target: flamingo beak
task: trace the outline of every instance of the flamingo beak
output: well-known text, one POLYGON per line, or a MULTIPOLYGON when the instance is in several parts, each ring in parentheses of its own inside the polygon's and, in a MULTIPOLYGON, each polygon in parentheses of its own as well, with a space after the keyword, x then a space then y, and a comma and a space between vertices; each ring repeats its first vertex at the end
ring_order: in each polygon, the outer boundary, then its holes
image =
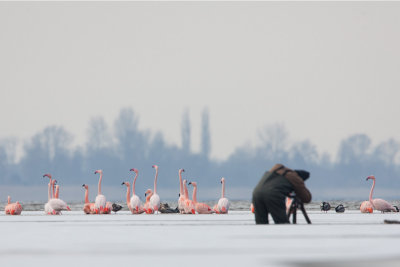
POLYGON ((147 193, 145 193, 145 198, 147 195, 147 193))
POLYGON ((135 169, 133 168, 131 169, 129 170, 131 171, 135 171, 135 169))
POLYGON ((124 182, 123 181, 121 185, 124 185, 126 183, 124 182))
POLYGON ((83 184, 82 187, 85 187, 85 184, 83 184))
POLYGON ((193 182, 189 182, 188 185, 191 185, 192 183, 193 182))
POLYGON ((182 168, 182 172, 185 172, 184 168, 183 170, 182 168))

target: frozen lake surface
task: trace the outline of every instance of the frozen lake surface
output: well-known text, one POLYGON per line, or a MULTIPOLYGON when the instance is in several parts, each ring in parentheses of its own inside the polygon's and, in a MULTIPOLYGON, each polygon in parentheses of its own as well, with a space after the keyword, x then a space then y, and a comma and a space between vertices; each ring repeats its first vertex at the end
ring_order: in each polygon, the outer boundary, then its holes
POLYGON ((226 215, 182 215, 178 214, 132 215, 126 211, 108 215, 85 215, 80 211, 65 212, 60 216, 45 216, 42 211, 26 211, 20 216, 10 216, 0 215, 0 266, 84 266, 144 266, 333 266, 400 266, 400 224, 388 225, 383 223, 384 219, 400 220, 400 213, 384 214, 362 214, 356 210, 351 210, 341 214, 331 211, 326 214, 313 210, 308 212, 313 224, 308 226, 299 212, 297 225, 254 225, 254 215, 247 211, 234 211, 226 215))

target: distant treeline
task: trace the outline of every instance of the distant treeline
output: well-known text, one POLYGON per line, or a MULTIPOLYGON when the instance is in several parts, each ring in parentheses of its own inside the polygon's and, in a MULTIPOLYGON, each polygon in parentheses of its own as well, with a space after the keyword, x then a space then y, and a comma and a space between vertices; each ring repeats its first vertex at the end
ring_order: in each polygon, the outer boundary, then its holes
POLYGON ((319 155, 314 144, 307 140, 290 145, 288 143, 288 134, 282 125, 267 126, 260 131, 261 143, 258 147, 245 146, 237 148, 231 156, 224 161, 215 161, 210 159, 211 144, 208 111, 204 110, 202 116, 201 139, 201 153, 195 153, 190 149, 191 139, 191 127, 188 111, 184 111, 181 124, 182 146, 167 145, 162 134, 138 129, 138 117, 131 108, 122 109, 111 128, 102 117, 92 118, 89 123, 87 143, 82 147, 72 147, 73 137, 63 127, 50 126, 33 136, 24 146, 24 156, 17 162, 12 160, 16 147, 13 142, 2 142, 0 146, 0 184, 5 185, 20 184, 29 185, 46 183, 42 177, 43 173, 50 173, 63 184, 72 185, 86 183, 96 184, 98 178, 93 172, 98 169, 103 169, 104 173, 103 183, 107 185, 119 185, 123 180, 132 179, 129 168, 137 168, 140 172, 138 186, 141 190, 152 186, 154 171, 151 167, 154 163, 160 166, 159 187, 177 188, 178 168, 185 168, 184 178, 198 180, 199 185, 207 187, 219 186, 220 177, 226 177, 229 186, 242 186, 251 187, 255 185, 265 170, 269 169, 275 163, 282 163, 290 167, 309 170, 312 174, 308 184, 312 189, 325 188, 359 187, 368 175, 373 174, 378 178, 380 187, 391 188, 400 188, 400 167, 395 160, 399 155, 399 143, 392 139, 372 147, 370 138, 364 134, 353 135, 342 141, 338 151, 338 157, 334 160, 327 154, 319 155))

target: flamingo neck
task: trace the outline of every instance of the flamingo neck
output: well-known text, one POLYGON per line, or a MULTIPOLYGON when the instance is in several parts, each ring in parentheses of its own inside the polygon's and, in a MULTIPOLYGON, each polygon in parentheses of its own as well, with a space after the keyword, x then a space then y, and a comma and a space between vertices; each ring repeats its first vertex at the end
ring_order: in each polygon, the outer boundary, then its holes
POLYGON ((101 195, 101 185, 102 177, 102 175, 103 177, 102 172, 100 172, 100 176, 98 184, 98 195, 101 195))
POLYGON ((156 188, 157 190, 157 183, 158 173, 158 169, 156 169, 156 173, 154 183, 154 190, 153 194, 156 194, 157 192, 156 188))
POLYGON ((127 186, 127 193, 126 198, 127 204, 129 207, 130 203, 130 197, 131 199, 130 192, 130 186, 131 185, 127 186))
POLYGON ((48 200, 52 199, 51 198, 51 180, 48 185, 48 200))
POLYGON ((52 185, 52 198, 55 198, 55 183, 53 180, 52 185))
POLYGON ((59 187, 57 186, 56 185, 55 198, 59 198, 59 187))
POLYGON ((222 184, 222 195, 221 193, 223 199, 224 197, 225 199, 225 181, 223 181, 222 184))
POLYGON ((375 185, 375 179, 373 179, 373 183, 371 188, 369 196, 369 200, 371 203, 372 205, 372 198, 373 192, 375 185))
POLYGON ((193 203, 197 203, 197 186, 193 185, 193 194, 192 199, 193 203))
POLYGON ((10 204, 11 200, 10 196, 8 196, 8 204, 10 204))
POLYGON ((184 188, 184 196, 187 200, 189 198, 188 191, 186 183, 183 184, 184 188))
POLYGON ((179 172, 179 176, 180 190, 180 195, 183 196, 184 194, 183 189, 183 185, 181 171, 179 172))
POLYGON ((136 174, 133 181, 132 190, 132 195, 135 195, 135 186, 136 180, 138 176, 138 173, 136 173, 136 174))
POLYGON ((150 199, 153 194, 154 193, 149 193, 146 198, 146 203, 149 203, 150 199))
POLYGON ((88 203, 89 203, 89 198, 88 197, 89 193, 89 189, 87 188, 85 188, 85 204, 88 203))

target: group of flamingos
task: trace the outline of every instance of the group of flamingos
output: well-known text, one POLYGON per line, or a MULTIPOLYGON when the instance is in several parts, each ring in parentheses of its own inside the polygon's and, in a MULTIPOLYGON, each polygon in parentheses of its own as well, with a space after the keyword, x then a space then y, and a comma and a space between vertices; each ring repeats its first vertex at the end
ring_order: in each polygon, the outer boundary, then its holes
MULTIPOLYGON (((178 203, 178 209, 180 214, 209 214, 213 213, 222 214, 228 213, 230 202, 225 196, 225 179, 221 177, 222 190, 222 194, 217 204, 212 208, 206 204, 197 201, 197 182, 189 182, 193 187, 193 192, 192 199, 189 198, 187 185, 187 181, 182 179, 182 173, 185 169, 179 169, 179 183, 180 187, 178 203)), ((132 214, 138 214, 145 213, 149 214, 158 213, 160 209, 160 198, 157 192, 158 165, 151 166, 155 169, 154 190, 149 189, 145 192, 146 200, 144 204, 140 200, 139 196, 135 194, 135 184, 139 173, 137 169, 130 169, 135 175, 132 185, 132 197, 131 194, 131 185, 127 180, 121 184, 127 187, 126 199, 127 205, 132 214)), ((106 201, 106 197, 101 192, 101 185, 103 174, 102 170, 96 170, 95 173, 100 175, 98 183, 98 193, 94 203, 89 203, 89 190, 87 185, 83 184, 85 191, 85 201, 83 209, 84 213, 89 214, 109 214, 113 209, 113 204, 106 201)), ((48 189, 48 201, 44 207, 45 213, 49 215, 59 215, 64 210, 70 210, 69 206, 59 198, 59 185, 56 185, 56 180, 52 179, 51 174, 46 174, 42 176, 49 178, 48 189)), ((5 209, 6 214, 13 215, 17 215, 21 214, 22 208, 20 202, 10 203, 10 197, 8 197, 8 204, 5 209)))
MULTIPOLYGON (((225 179, 221 177, 222 190, 221 197, 216 205, 212 208, 206 204, 197 201, 197 182, 190 182, 187 184, 187 180, 182 180, 182 173, 185 169, 179 169, 179 183, 180 189, 178 203, 178 209, 181 214, 209 214, 214 213, 221 214, 228 213, 229 207, 229 201, 225 196, 225 179), (192 199, 189 198, 187 185, 192 185, 193 189, 192 199)), ((145 192, 146 200, 144 204, 140 200, 139 196, 135 194, 135 184, 139 173, 137 169, 129 169, 135 173, 132 185, 132 197, 131 194, 131 185, 127 180, 121 184, 127 187, 126 199, 127 205, 132 214, 138 214, 145 213, 150 214, 157 213, 160 208, 160 198, 157 192, 158 165, 151 166, 155 169, 154 190, 149 189, 145 192)), ((100 174, 98 185, 98 193, 94 203, 89 203, 88 186, 84 184, 85 192, 85 202, 83 210, 86 214, 110 214, 113 208, 111 203, 106 201, 106 197, 101 192, 101 184, 103 175, 102 170, 96 170, 94 174, 100 174)), ((42 176, 49 178, 48 189, 48 201, 44 207, 45 213, 51 215, 60 215, 62 210, 71 210, 64 201, 58 198, 59 194, 59 187, 49 173, 42 176)), ((366 177, 366 180, 374 180, 369 195, 369 200, 361 203, 360 210, 363 213, 373 213, 374 209, 383 212, 397 211, 395 207, 383 199, 373 199, 372 197, 375 186, 375 177, 373 175, 366 177)), ((5 208, 6 215, 19 215, 22 211, 22 207, 19 202, 11 203, 11 199, 8 195, 8 203, 5 208)), ((250 208, 254 212, 253 207, 250 208)))

